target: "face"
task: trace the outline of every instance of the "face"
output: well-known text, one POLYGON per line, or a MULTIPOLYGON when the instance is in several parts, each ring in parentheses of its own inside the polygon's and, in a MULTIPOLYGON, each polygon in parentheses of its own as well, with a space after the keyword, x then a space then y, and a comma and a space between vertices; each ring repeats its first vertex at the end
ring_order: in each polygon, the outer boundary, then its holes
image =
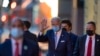
POLYGON ((95 31, 95 27, 91 24, 87 24, 86 29, 86 30, 90 30, 95 31))
POLYGON ((15 21, 16 22, 12 23, 11 28, 18 28, 22 30, 24 29, 24 27, 22 23, 20 22, 22 21, 17 21, 19 20, 15 21))
POLYGON ((24 24, 24 31, 27 31, 28 30, 26 26, 24 24))
POLYGON ((13 22, 11 26, 11 32, 10 30, 11 37, 15 39, 19 39, 22 38, 24 32, 23 28, 24 30, 24 27, 21 21, 17 20, 13 22))
POLYGON ((57 20, 53 20, 51 21, 52 25, 53 26, 60 26, 60 22, 57 20))
POLYGON ((56 20, 52 20, 52 30, 53 28, 54 32, 58 32, 59 31, 61 27, 60 26, 60 21, 56 20))
POLYGON ((89 35, 93 35, 94 34, 96 29, 95 28, 92 24, 87 24, 86 28, 88 36, 89 35), (88 32, 88 30, 89 30, 89 31, 88 32))
POLYGON ((63 23, 62 22, 61 27, 66 29, 66 31, 71 31, 71 26, 70 28, 67 24, 63 23))

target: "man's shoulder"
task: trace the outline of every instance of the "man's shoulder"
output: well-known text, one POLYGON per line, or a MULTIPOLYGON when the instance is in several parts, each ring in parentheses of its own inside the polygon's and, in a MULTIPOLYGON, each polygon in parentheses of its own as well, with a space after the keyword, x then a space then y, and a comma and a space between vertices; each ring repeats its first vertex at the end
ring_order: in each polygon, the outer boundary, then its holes
POLYGON ((78 36, 78 40, 82 41, 83 40, 87 37, 87 35, 83 35, 79 37, 78 36))
POLYGON ((11 45, 8 44, 11 44, 11 40, 10 39, 6 39, 8 40, 4 40, 6 41, 1 44, 0 43, 0 47, 1 49, 11 45))
POLYGON ((98 34, 95 35, 98 37, 100 37, 100 35, 98 34))
POLYGON ((72 36, 77 37, 79 36, 73 33, 71 33, 72 36))
POLYGON ((26 35, 34 35, 35 37, 35 34, 30 32, 31 31, 27 31, 23 34, 26 35))
POLYGON ((30 40, 32 39, 24 38, 24 42, 28 44, 29 45, 33 46, 37 45, 37 42, 35 41, 30 40))
POLYGON ((95 35, 96 39, 100 39, 100 35, 98 34, 95 35))
POLYGON ((53 31, 54 30, 50 29, 48 30, 46 31, 49 32, 53 31))
POLYGON ((45 32, 48 34, 50 34, 54 32, 52 31, 54 30, 50 29, 45 32))

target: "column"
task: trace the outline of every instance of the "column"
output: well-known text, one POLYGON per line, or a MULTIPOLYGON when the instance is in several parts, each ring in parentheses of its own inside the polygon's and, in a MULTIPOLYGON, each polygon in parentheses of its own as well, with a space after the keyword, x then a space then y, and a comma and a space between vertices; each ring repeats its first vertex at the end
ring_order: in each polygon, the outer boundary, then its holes
POLYGON ((73 26, 72 25, 72 30, 76 35, 77 33, 77 0, 73 0, 72 5, 73 3, 72 10, 72 21, 71 19, 73 26))

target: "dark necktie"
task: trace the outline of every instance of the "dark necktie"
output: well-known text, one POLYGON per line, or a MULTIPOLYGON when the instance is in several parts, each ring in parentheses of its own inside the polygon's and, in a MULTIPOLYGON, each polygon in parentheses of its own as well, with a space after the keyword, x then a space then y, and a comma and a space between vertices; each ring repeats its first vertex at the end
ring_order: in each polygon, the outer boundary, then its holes
POLYGON ((19 43, 17 42, 15 43, 16 47, 15 52, 15 56, 19 56, 19 43))
POLYGON ((87 56, 91 56, 92 48, 92 38, 90 37, 89 39, 87 52, 87 56))

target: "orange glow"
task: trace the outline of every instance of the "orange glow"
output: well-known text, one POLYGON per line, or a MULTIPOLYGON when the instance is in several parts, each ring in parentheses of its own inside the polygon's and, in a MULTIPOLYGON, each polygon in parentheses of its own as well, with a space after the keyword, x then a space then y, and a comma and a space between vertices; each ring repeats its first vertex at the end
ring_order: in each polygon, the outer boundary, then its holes
MULTIPOLYGON (((41 2, 39 3, 44 3, 49 7, 51 11, 50 10, 51 13, 52 18, 53 17, 57 17, 58 15, 58 0, 52 0, 54 1, 50 0, 38 0, 41 2)), ((46 10, 45 7, 44 9, 46 10)))
POLYGON ((51 13, 51 8, 45 3, 40 3, 39 7, 40 5, 40 10, 41 14, 45 15, 43 16, 49 19, 52 18, 51 13))
POLYGON ((12 2, 11 5, 11 9, 13 9, 17 6, 16 2, 12 2))
POLYGON ((1 18, 2 22, 5 22, 7 18, 6 15, 3 15, 1 18))

